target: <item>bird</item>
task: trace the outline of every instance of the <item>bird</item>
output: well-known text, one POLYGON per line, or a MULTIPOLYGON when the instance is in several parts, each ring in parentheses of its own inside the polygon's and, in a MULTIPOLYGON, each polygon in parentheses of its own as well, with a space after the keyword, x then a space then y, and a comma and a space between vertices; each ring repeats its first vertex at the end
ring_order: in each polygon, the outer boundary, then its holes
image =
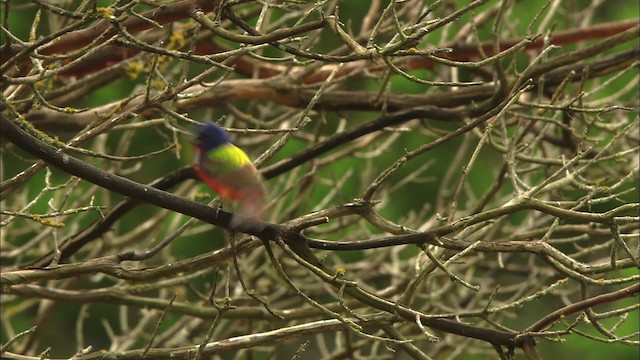
POLYGON ((221 127, 211 122, 207 122, 199 126, 196 130, 193 143, 195 150, 192 166, 200 179, 211 189, 218 194, 225 200, 230 201, 237 205, 237 213, 232 216, 230 223, 230 227, 235 230, 242 230, 260 223, 256 220, 261 220, 263 211, 263 200, 266 194, 263 178, 245 152, 233 144, 228 132, 221 127))

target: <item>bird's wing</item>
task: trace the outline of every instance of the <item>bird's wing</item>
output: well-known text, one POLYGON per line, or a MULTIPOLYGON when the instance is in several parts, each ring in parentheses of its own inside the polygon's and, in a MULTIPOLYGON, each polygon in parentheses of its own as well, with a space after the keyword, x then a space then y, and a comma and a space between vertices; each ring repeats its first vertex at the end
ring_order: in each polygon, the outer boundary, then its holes
POLYGON ((231 144, 228 144, 200 155, 197 165, 197 171, 201 171, 203 180, 213 189, 225 198, 236 199, 262 198, 265 193, 265 188, 260 175, 253 164, 245 153, 240 149, 231 144))

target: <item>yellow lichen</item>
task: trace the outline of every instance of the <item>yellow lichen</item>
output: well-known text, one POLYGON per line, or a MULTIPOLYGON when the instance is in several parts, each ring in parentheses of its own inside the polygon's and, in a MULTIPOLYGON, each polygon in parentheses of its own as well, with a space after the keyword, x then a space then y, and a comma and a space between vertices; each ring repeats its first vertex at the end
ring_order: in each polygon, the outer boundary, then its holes
POLYGON ((210 194, 205 192, 198 192, 193 195, 194 202, 195 201, 200 201, 205 200, 210 198, 210 194))
POLYGON ((143 73, 144 69, 144 65, 139 61, 134 61, 129 63, 125 71, 127 76, 131 79, 136 79, 143 73))
POLYGON ((161 90, 165 89, 165 84, 163 80, 159 79, 154 79, 151 84, 152 87, 157 90, 161 90))
POLYGON ((170 50, 177 49, 181 49, 185 44, 185 40, 184 36, 182 32, 175 32, 170 36, 168 46, 167 44, 167 49, 172 49, 170 50))
POLYGON ((41 219, 40 222, 41 223, 44 225, 54 227, 64 227, 65 225, 64 223, 56 221, 49 219, 41 219))
POLYGON ((111 8, 99 7, 96 10, 100 17, 107 19, 113 19, 116 17, 115 16, 112 9, 111 8))

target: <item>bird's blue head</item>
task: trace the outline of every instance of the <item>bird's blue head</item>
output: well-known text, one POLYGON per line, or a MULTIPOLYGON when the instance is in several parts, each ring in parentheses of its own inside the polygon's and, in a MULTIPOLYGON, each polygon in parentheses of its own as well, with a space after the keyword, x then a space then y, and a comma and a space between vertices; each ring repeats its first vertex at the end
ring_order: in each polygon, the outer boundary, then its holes
POLYGON ((201 148, 205 151, 209 151, 227 143, 232 143, 228 133, 224 129, 217 125, 212 123, 206 123, 199 126, 196 132, 194 141, 195 145, 201 148))

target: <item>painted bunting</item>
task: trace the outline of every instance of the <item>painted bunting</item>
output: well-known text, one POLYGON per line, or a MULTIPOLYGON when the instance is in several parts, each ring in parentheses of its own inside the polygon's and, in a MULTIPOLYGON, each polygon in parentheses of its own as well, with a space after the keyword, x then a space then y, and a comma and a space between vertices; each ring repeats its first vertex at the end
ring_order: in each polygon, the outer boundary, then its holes
POLYGON ((193 164, 194 169, 207 186, 220 195, 223 199, 231 201, 238 205, 236 211, 240 214, 235 214, 231 221, 231 228, 242 229, 252 224, 251 219, 260 219, 263 211, 262 202, 266 192, 262 177, 245 152, 240 149, 233 144, 228 133, 218 125, 211 123, 206 123, 197 129, 194 142, 196 149, 193 164))

